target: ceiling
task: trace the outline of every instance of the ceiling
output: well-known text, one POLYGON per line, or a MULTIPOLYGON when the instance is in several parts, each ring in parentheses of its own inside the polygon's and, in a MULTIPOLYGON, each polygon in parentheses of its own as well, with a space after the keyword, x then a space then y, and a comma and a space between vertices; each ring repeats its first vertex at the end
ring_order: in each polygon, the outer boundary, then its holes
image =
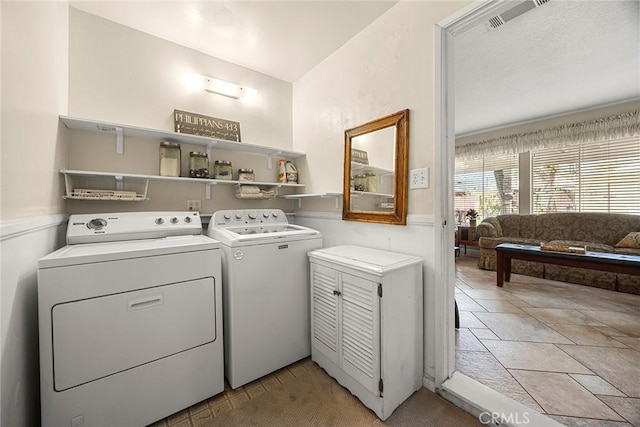
POLYGON ((398 1, 306 1, 285 0, 273 1, 198 1, 174 0, 148 1, 144 0, 118 1, 87 1, 69 0, 70 5, 75 8, 216 57, 289 82, 295 82, 394 5, 398 1))
POLYGON ((536 7, 493 30, 489 29, 485 21, 454 39, 456 134, 461 135, 520 122, 640 97, 640 1, 578 1, 552 0, 540 7, 536 7))
MULTIPOLYGON (((455 38, 455 74, 456 134, 461 135, 524 121, 624 100, 640 96, 640 2, 619 0, 589 1, 553 0, 517 17, 492 31, 483 22, 455 38)), ((327 1, 288 0, 270 1, 151 1, 143 0, 121 1, 69 1, 73 7, 288 82, 296 81, 393 6, 397 1, 361 1, 357 0, 327 1)), ((517 0, 510 3, 519 4, 525 0, 517 0)))

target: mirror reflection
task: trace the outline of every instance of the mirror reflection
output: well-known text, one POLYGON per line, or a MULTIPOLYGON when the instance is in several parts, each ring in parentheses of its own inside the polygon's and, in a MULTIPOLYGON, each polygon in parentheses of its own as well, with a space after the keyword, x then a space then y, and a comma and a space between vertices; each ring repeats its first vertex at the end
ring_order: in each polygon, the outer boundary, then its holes
POLYGON ((394 126, 352 138, 351 143, 351 191, 350 210, 389 212, 393 210, 394 187, 395 141, 396 126, 394 126))
POLYGON ((345 165, 344 184, 343 219, 398 224, 406 224, 406 178, 408 143, 408 109, 345 131, 345 165))

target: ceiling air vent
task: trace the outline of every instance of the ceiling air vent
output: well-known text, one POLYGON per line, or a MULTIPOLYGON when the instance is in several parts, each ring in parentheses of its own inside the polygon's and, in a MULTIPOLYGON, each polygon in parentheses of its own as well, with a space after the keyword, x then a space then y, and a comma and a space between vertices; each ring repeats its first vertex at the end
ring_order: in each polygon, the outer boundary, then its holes
POLYGON ((490 29, 494 29, 499 27, 503 25, 507 22, 529 11, 546 3, 551 0, 527 0, 505 11, 500 14, 490 18, 487 24, 490 29))
POLYGON ((488 24, 490 28, 496 28, 504 24, 506 22, 500 17, 502 16, 498 15, 489 19, 488 24))

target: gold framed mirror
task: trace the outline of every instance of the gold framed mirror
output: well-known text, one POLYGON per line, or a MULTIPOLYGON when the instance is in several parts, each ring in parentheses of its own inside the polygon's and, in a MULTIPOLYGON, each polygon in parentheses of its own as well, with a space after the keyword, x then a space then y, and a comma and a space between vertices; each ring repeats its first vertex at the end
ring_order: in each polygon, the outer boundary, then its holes
POLYGON ((345 131, 345 145, 343 191, 343 219, 348 220, 401 225, 406 225, 408 152, 409 142, 409 110, 406 109, 345 131))

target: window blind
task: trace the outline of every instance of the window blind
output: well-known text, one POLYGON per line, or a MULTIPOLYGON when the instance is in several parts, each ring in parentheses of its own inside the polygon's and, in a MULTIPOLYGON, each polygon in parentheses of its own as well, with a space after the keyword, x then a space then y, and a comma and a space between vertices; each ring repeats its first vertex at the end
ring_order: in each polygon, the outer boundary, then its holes
POLYGON ((455 198, 454 204, 456 212, 456 222, 461 223, 467 222, 465 215, 469 209, 474 209, 479 212, 481 218, 503 214, 518 212, 519 181, 518 176, 518 154, 506 154, 473 159, 456 159, 455 166, 455 198))
POLYGON ((533 213, 560 212, 568 212, 572 211, 587 212, 640 213, 640 138, 636 136, 605 141, 583 142, 577 145, 560 149, 542 149, 532 152, 533 213))

